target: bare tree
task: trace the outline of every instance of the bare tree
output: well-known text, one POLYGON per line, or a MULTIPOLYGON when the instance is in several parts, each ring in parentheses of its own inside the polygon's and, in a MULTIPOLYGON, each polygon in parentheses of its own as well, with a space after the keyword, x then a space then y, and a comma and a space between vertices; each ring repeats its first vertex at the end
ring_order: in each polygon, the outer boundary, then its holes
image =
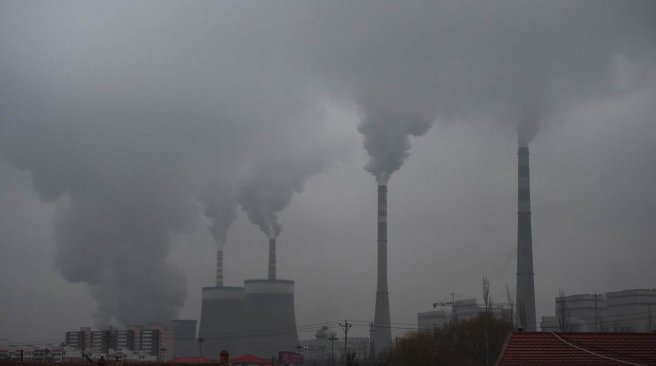
POLYGON ((506 285, 506 299, 509 312, 509 321, 513 326, 514 327, 514 316, 513 311, 514 313, 514 300, 512 294, 508 285, 506 285))
POLYGON ((485 320, 484 324, 485 328, 485 346, 486 366, 489 365, 489 340, 488 333, 489 323, 491 312, 490 305, 491 307, 490 287, 489 280, 483 275, 482 284, 483 300, 485 307, 485 320))

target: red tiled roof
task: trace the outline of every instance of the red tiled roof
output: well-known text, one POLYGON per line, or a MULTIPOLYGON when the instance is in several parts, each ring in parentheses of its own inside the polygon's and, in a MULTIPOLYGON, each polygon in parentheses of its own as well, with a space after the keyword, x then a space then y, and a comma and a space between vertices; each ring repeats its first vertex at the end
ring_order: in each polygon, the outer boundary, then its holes
POLYGON ((271 360, 266 359, 256 356, 250 354, 246 354, 230 359, 230 363, 235 364, 252 364, 261 365, 270 364, 271 360))
POLYGON ((507 339, 496 366, 571 366, 650 365, 656 366, 656 333, 565 333, 537 332, 513 332, 507 339))
POLYGON ((210 363, 217 362, 206 358, 194 357, 188 357, 186 358, 176 358, 169 361, 169 363, 176 363, 193 364, 206 363, 210 363))

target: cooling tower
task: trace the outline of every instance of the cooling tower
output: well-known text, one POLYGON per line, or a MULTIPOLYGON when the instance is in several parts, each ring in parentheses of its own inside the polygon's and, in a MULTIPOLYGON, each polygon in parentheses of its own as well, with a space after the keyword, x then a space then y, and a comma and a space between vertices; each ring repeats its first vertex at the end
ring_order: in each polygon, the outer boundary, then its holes
POLYGON ((376 352, 381 351, 391 345, 390 311, 387 278, 387 187, 384 185, 378 185, 378 234, 377 253, 378 257, 377 268, 377 286, 374 323, 374 346, 376 352))
POLYGON ((535 305, 534 278, 532 248, 532 238, 530 196, 529 151, 528 146, 520 146, 518 150, 518 204, 517 249, 517 285, 516 289, 517 305, 517 316, 518 326, 528 331, 535 331, 537 327, 535 305))
POLYGON ((266 358, 277 356, 279 351, 295 351, 295 347, 299 344, 296 327, 294 304, 294 281, 288 280, 246 280, 244 287, 244 330, 242 336, 242 352, 253 354, 266 358))
POLYGON ((242 315, 244 299, 244 288, 238 287, 204 287, 202 290, 202 301, 201 318, 198 337, 204 339, 199 348, 203 348, 201 356, 212 359, 218 359, 220 350, 226 350, 232 354, 237 354, 241 353, 239 339, 243 328, 242 319, 242 315))

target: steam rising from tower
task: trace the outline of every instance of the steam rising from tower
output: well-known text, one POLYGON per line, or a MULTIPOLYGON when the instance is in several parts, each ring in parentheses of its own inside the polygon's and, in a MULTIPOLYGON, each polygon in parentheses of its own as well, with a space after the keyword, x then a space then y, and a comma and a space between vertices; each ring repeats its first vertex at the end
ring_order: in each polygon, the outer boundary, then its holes
POLYGON ((387 277, 387 186, 382 184, 378 186, 378 238, 377 249, 378 253, 377 274, 377 286, 375 310, 374 325, 374 346, 379 350, 384 348, 391 344, 390 310, 387 277))
POLYGON ((531 212, 530 205, 529 150, 527 145, 520 144, 518 151, 518 220, 517 243, 517 278, 516 289, 518 322, 520 327, 529 331, 536 331, 536 319, 532 244, 531 212))

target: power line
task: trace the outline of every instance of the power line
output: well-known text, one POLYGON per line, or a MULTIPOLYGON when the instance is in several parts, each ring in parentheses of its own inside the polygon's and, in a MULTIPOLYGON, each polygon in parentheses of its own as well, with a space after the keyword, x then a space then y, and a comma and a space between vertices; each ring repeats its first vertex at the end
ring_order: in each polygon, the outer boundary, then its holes
POLYGON ((610 357, 593 352, 568 342, 559 336, 554 332, 549 332, 561 341, 566 344, 577 349, 595 356, 606 359, 625 364, 633 365, 638 366, 650 366, 648 365, 640 364, 622 360, 610 357))

